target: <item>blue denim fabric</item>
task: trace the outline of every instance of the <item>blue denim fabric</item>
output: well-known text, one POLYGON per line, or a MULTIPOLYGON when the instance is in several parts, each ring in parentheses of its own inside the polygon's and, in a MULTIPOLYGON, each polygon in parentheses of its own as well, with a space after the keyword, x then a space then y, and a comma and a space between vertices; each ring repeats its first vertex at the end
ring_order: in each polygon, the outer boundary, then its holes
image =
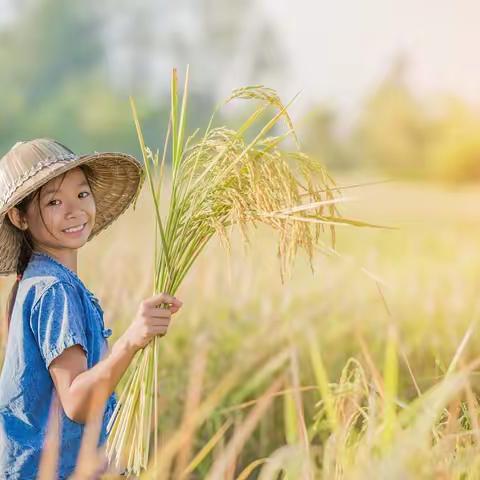
MULTIPOLYGON (((113 331, 105 328, 102 309, 97 298, 85 286, 76 273, 46 254, 34 252, 20 282, 12 314, 8 339, 0 380, 0 479, 25 480, 36 478, 46 433, 54 385, 48 370, 49 364, 67 348, 76 344, 81 345, 86 354, 89 369, 101 360, 108 350, 107 339, 113 331)), ((58 478, 62 480, 72 474, 80 447, 84 426, 68 418, 61 407, 61 435, 59 453, 58 478)), ((107 424, 117 403, 116 393, 112 393, 106 403, 98 446, 103 445, 108 437, 107 424)))

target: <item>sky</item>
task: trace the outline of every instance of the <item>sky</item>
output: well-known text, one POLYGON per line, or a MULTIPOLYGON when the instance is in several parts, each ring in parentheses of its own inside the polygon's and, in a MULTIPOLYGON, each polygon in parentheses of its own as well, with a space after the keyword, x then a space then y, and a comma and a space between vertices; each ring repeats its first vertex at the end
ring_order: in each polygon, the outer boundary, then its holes
POLYGON ((364 98, 384 76, 394 57, 401 53, 409 56, 409 83, 420 96, 449 91, 461 96, 472 102, 478 103, 480 99, 480 57, 477 52, 480 41, 480 2, 476 0, 300 0, 259 0, 270 16, 275 18, 290 56, 292 68, 292 78, 287 87, 290 95, 302 88, 302 103, 314 100, 333 105, 348 115, 356 112, 364 98))
MULTIPOLYGON (((352 121, 363 100, 384 76, 396 55, 403 54, 409 58, 408 80, 415 92, 422 96, 445 92, 452 92, 472 102, 480 103, 480 60, 477 51, 480 41, 480 0, 346 0, 255 0, 257 8, 263 9, 276 26, 287 54, 290 69, 283 82, 279 78, 273 88, 281 88, 283 101, 302 91, 292 110, 305 111, 314 101, 330 105, 352 121)), ((0 26, 11 18, 12 0, 0 0, 0 26)), ((231 71, 232 79, 228 79, 228 71, 223 70, 227 85, 241 82, 241 66, 231 71)))

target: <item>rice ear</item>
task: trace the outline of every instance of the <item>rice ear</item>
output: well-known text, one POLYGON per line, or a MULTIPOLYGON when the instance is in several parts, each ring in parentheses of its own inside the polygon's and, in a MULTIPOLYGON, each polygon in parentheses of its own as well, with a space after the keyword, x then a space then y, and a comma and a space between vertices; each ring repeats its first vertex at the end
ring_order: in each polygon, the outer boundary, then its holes
MULTIPOLYGON (((272 228, 278 235, 278 254, 280 266, 280 278, 282 282, 289 276, 299 248, 306 252, 312 271, 314 252, 324 246, 321 236, 327 231, 334 247, 336 225, 373 226, 362 222, 343 218, 336 207, 342 200, 340 190, 321 163, 301 152, 291 119, 287 110, 299 94, 284 106, 275 90, 259 85, 236 88, 222 106, 236 99, 262 103, 236 130, 223 126, 213 126, 213 119, 219 107, 215 109, 202 136, 192 135, 186 139, 188 74, 187 68, 182 101, 179 100, 177 70, 173 70, 171 80, 171 114, 160 167, 158 157, 146 146, 133 100, 130 101, 155 209, 155 234, 159 233, 159 241, 155 241, 154 291, 174 295, 198 256, 213 236, 218 235, 222 246, 230 253, 229 231, 236 226, 248 246, 248 227, 262 223, 272 228), (171 191, 166 218, 162 218, 159 207, 163 181, 168 141, 172 144, 170 149, 172 170, 171 191), (298 149, 292 152, 282 149, 282 142, 292 136, 298 149), (278 135, 270 135, 271 130, 286 119, 287 131, 278 135), (255 131, 255 125, 270 108, 274 108, 274 114, 255 131)), ((156 339, 139 353, 116 417, 108 450, 109 458, 126 459, 128 473, 139 474, 147 462, 152 422, 141 409, 142 404, 149 413, 152 405, 146 401, 154 390, 155 377, 152 365, 158 365, 159 350, 156 339)), ((167 469, 171 459, 167 456, 158 467, 167 469)), ((157 428, 153 433, 155 445, 157 445, 157 428)))

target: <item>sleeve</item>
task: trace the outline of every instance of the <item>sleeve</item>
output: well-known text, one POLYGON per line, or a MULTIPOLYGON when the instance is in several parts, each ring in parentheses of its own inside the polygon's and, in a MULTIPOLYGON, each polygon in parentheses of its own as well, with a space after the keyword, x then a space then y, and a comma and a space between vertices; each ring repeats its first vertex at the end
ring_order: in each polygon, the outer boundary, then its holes
POLYGON ((47 288, 32 309, 30 324, 32 331, 47 369, 52 361, 66 349, 76 344, 81 346, 88 358, 87 340, 85 330, 85 317, 83 305, 75 287, 65 282, 60 281, 47 288))

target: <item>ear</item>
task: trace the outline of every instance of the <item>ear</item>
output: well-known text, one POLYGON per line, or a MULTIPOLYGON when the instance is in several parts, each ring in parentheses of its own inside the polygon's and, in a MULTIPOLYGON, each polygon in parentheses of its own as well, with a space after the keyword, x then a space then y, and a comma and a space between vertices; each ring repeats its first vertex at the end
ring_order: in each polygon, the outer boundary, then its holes
POLYGON ((11 209, 7 211, 7 214, 10 220, 15 226, 21 230, 25 230, 29 227, 26 221, 22 216, 19 209, 15 207, 12 207, 11 209))

